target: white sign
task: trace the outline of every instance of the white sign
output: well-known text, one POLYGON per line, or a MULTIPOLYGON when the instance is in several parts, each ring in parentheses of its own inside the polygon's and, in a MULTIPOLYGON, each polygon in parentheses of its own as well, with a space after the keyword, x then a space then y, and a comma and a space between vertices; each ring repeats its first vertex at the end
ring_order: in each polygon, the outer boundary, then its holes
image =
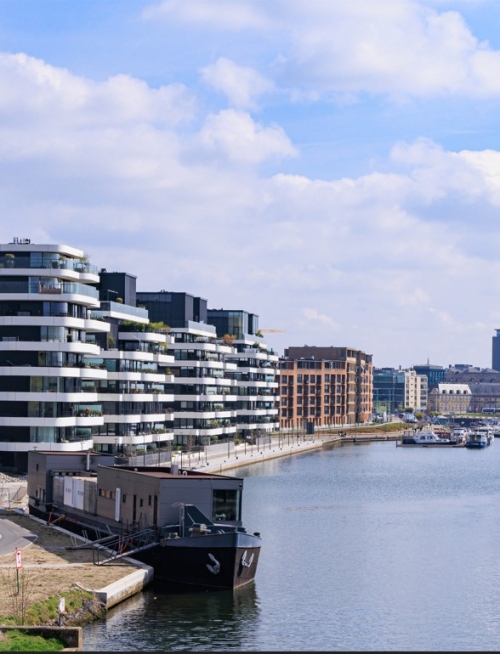
POLYGON ((58 612, 59 614, 63 614, 65 611, 65 598, 63 597, 59 599, 58 608, 58 612))
POLYGON ((18 570, 22 568, 22 550, 20 549, 16 549, 16 569, 18 570))

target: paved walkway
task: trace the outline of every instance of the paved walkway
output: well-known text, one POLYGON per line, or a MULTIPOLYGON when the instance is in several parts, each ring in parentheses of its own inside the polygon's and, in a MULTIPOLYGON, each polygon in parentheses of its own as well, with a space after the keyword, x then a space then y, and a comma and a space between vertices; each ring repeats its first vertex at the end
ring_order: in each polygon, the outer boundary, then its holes
MULTIPOLYGON (((400 437, 400 433, 393 432, 385 434, 380 432, 362 433, 353 431, 346 431, 346 437, 335 434, 329 434, 318 432, 311 436, 287 433, 274 437, 271 442, 261 446, 244 444, 235 445, 234 452, 219 454, 209 454, 206 460, 203 452, 182 453, 182 468, 205 472, 221 473, 224 471, 263 461, 321 448, 327 443, 352 442, 395 440, 400 437)), ((178 464, 181 469, 181 454, 173 452, 172 457, 172 463, 178 464)))

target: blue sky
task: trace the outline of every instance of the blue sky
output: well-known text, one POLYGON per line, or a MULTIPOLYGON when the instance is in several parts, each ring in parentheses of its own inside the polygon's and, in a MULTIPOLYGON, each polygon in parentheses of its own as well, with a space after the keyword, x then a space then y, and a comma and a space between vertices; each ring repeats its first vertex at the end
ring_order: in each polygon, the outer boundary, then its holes
POLYGON ((259 314, 261 327, 287 330, 266 339, 280 353, 290 345, 347 345, 373 354, 375 366, 410 366, 418 363, 491 365, 491 339, 500 324, 500 129, 500 2, 494 0, 277 0, 0 0, 0 241, 9 243, 15 235, 38 243, 63 243, 84 249, 97 266, 136 274, 140 291, 164 289, 202 295, 213 308, 242 309, 259 314))

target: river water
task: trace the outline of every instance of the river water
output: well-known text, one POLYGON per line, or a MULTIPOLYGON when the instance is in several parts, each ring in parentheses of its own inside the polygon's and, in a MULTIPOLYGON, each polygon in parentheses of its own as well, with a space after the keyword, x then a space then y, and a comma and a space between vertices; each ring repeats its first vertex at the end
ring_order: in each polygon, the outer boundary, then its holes
POLYGON ((331 651, 336 650, 497 651, 500 645, 500 441, 483 450, 396 447, 394 442, 335 446, 258 464, 228 474, 244 478, 243 523, 250 532, 261 531, 263 542, 256 580, 251 586, 235 592, 205 592, 168 595, 153 587, 109 611, 107 619, 85 626, 83 634, 84 651, 331 651))

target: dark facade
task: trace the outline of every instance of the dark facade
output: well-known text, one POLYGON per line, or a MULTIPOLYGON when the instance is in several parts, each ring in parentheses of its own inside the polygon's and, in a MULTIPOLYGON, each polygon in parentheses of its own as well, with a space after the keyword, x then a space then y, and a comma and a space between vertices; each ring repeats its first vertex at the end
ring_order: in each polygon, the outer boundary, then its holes
POLYGON ((145 307, 148 311, 151 322, 163 322, 172 328, 184 328, 188 322, 207 323, 207 300, 182 292, 168 292, 163 290, 158 292, 137 292, 137 303, 145 307))
POLYGON ((414 365, 413 368, 418 375, 423 375, 427 376, 428 380, 428 390, 438 387, 439 383, 444 383, 446 374, 446 369, 441 366, 428 364, 422 365, 414 365))
POLYGON ((260 318, 257 315, 240 310, 209 309, 207 313, 207 322, 216 327, 217 336, 222 337, 225 335, 235 336, 236 339, 242 339, 246 335, 255 335, 259 329, 258 323, 260 318))
POLYGON ((500 329, 495 330, 495 335, 492 339, 492 368, 497 371, 500 371, 500 329))
POLYGON ((373 408, 375 412, 391 414, 404 410, 405 406, 405 373, 392 368, 376 368, 373 373, 373 408))
POLYGON ((100 301, 123 302, 125 305, 136 306, 136 277, 127 273, 119 272, 107 272, 106 269, 101 269, 99 273, 100 280, 98 288, 100 301))

